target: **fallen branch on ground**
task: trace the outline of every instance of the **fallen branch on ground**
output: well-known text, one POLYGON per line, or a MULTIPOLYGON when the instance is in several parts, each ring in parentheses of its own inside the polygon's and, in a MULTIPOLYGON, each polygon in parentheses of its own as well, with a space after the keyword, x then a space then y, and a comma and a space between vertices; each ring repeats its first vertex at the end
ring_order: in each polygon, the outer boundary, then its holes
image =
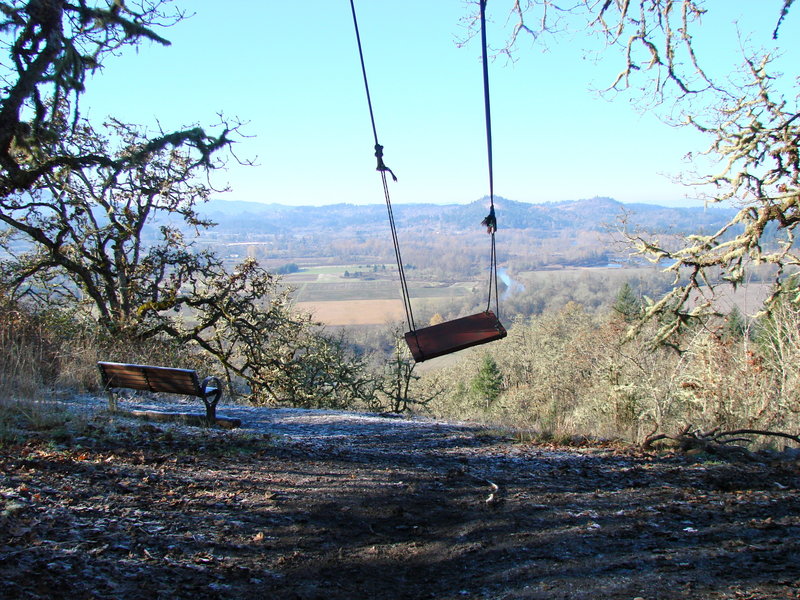
POLYGON ((678 451, 687 452, 697 450, 721 456, 725 458, 736 458, 750 460, 761 460, 757 455, 740 444, 750 444, 753 440, 745 436, 755 436, 778 437, 790 440, 800 445, 800 436, 774 431, 744 428, 724 431, 717 427, 707 431, 693 429, 691 425, 688 425, 675 435, 652 432, 647 436, 642 444, 643 450, 652 450, 656 442, 668 440, 677 446, 678 451))

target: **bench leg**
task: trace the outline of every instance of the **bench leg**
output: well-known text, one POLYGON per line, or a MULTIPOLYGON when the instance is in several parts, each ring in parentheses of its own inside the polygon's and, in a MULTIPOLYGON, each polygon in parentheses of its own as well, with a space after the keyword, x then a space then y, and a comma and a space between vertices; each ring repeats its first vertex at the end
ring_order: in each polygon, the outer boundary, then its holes
POLYGON ((217 377, 209 376, 204 379, 199 387, 203 390, 204 395, 201 397, 206 407, 206 419, 210 427, 216 424, 216 407, 221 397, 223 392, 221 383, 217 377))
POLYGON ((109 412, 117 412, 118 408, 118 398, 116 393, 112 390, 108 390, 107 393, 109 404, 109 412))
POLYGON ((220 399, 222 394, 222 390, 216 390, 215 392, 202 398, 206 409, 206 419, 209 425, 214 425, 216 422, 216 408, 217 404, 220 399))

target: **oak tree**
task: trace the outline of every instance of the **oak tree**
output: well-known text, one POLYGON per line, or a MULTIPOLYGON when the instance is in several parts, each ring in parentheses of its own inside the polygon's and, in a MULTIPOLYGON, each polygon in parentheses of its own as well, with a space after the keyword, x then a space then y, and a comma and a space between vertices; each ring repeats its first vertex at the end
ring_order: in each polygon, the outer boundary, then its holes
MULTIPOLYGON (((751 266, 774 264, 774 294, 785 288, 786 275, 800 267, 800 256, 794 235, 800 218, 800 109, 798 105, 798 75, 795 64, 781 74, 775 67, 776 56, 796 42, 781 34, 792 14, 794 0, 776 0, 770 4, 775 13, 766 35, 771 38, 773 48, 762 50, 741 39, 741 55, 731 57, 728 74, 710 70, 709 46, 699 25, 713 11, 724 13, 730 9, 726 3, 709 3, 698 0, 580 0, 571 3, 558 0, 530 0, 512 2, 512 29, 503 51, 514 54, 525 35, 544 43, 570 30, 580 29, 598 35, 608 51, 617 51, 621 61, 618 74, 608 85, 607 92, 634 94, 645 109, 654 110, 677 126, 693 127, 707 136, 709 146, 690 155, 697 166, 701 157, 713 163, 706 173, 693 176, 692 183, 713 191, 705 192, 707 203, 730 203, 739 209, 735 217, 717 232, 688 236, 677 246, 670 240, 629 232, 630 241, 641 255, 663 264, 675 275, 673 290, 647 307, 646 317, 658 317, 662 323, 657 338, 665 341, 681 331, 693 319, 714 313, 713 284, 723 280, 737 285, 746 281, 751 266)), ((765 10, 763 2, 749 5, 754 15, 765 10)))
POLYGON ((369 394, 369 378, 359 379, 358 364, 335 339, 320 334, 308 318, 293 312, 286 292, 275 277, 250 260, 230 269, 218 255, 196 247, 191 233, 213 225, 198 214, 197 207, 212 192, 207 176, 222 165, 220 158, 239 128, 223 120, 213 134, 195 125, 179 131, 148 131, 112 117, 100 128, 83 120, 80 108, 87 78, 111 56, 145 41, 170 44, 155 30, 177 24, 185 15, 168 0, 14 0, 0 2, 0 38, 5 55, 0 62, 0 245, 6 251, 0 266, 0 294, 20 297, 52 307, 58 301, 85 308, 122 347, 126 339, 156 339, 161 336, 196 345, 219 360, 230 376, 244 382, 254 396, 296 401, 323 394, 328 405, 359 394, 369 394))

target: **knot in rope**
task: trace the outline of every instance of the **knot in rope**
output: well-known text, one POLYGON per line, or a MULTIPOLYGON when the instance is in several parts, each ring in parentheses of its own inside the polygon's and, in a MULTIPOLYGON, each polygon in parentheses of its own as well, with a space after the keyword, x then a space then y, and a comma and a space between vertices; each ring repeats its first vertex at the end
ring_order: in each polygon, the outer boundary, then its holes
POLYGON ((487 234, 494 234, 497 230, 497 222, 496 218, 494 205, 491 205, 489 214, 482 220, 481 224, 487 228, 487 234))
POLYGON ((383 160, 383 146, 379 144, 375 144, 375 156, 377 159, 377 164, 376 171, 389 172, 395 182, 399 181, 394 174, 391 169, 386 166, 383 160))

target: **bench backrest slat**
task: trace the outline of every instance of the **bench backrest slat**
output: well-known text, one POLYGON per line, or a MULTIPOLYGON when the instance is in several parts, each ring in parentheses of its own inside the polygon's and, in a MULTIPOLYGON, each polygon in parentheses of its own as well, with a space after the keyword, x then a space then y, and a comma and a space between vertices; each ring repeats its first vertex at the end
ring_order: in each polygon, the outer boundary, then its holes
POLYGON ((191 370, 117 363, 98 362, 103 378, 105 387, 112 388, 119 387, 149 391, 202 396, 202 391, 195 371, 191 370))

